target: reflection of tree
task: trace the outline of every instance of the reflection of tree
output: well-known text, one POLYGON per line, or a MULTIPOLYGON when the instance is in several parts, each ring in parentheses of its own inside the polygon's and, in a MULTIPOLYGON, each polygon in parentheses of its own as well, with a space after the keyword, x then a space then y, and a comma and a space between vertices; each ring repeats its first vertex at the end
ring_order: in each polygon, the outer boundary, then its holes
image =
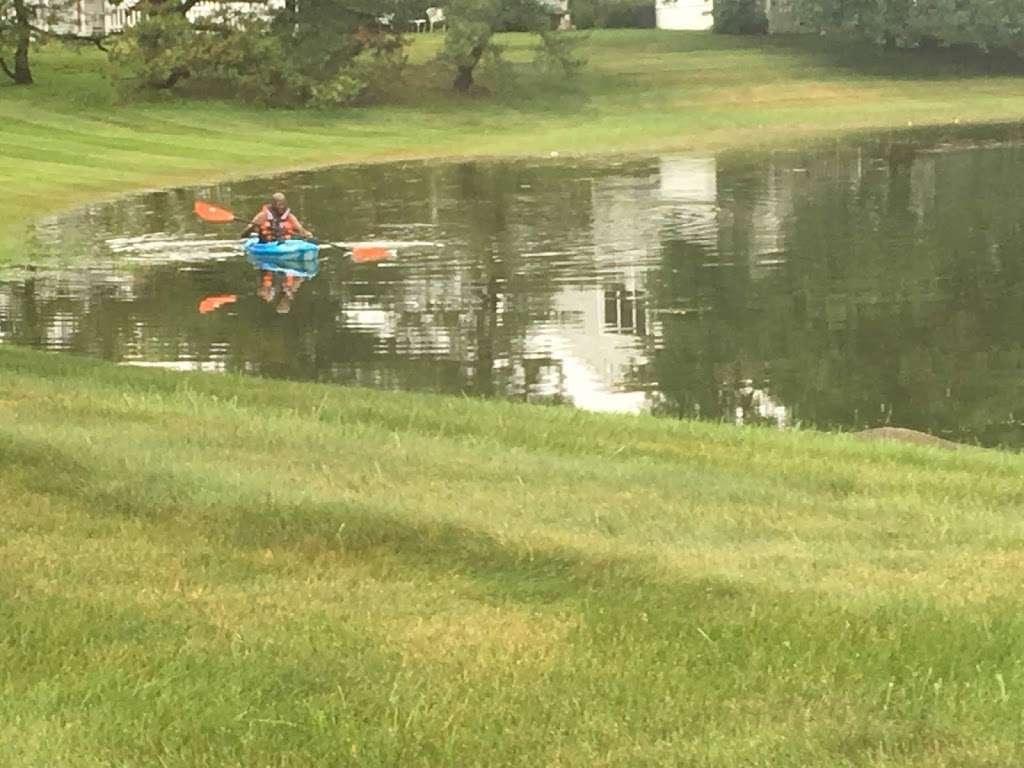
POLYGON ((766 197, 766 175, 744 167, 732 172, 719 161, 716 186, 720 209, 716 241, 687 241, 685 231, 669 226, 661 250, 663 273, 657 284, 656 303, 664 309, 662 346, 653 356, 662 397, 657 410, 685 417, 732 419, 735 412, 736 388, 742 380, 764 378, 764 354, 759 337, 765 330, 764 307, 760 305, 757 282, 753 280, 751 262, 756 248, 754 218, 758 203, 766 197))
POLYGON ((723 367, 741 356, 733 343, 742 340, 742 312, 737 305, 736 295, 727 290, 732 284, 723 268, 703 268, 704 263, 712 263, 713 257, 705 246, 688 244, 680 239, 663 243, 664 280, 658 284, 658 304, 669 311, 663 315, 663 336, 661 349, 656 352, 654 365, 662 394, 661 410, 685 417, 700 416, 719 419, 723 416, 718 389, 723 367))
POLYGON ((528 358, 525 339, 533 320, 548 313, 554 286, 538 277, 547 273, 541 265, 528 263, 529 227, 544 224, 541 220, 552 215, 552 211, 565 207, 565 180, 548 176, 542 169, 524 172, 508 165, 483 165, 474 163, 457 166, 453 179, 459 201, 474 201, 451 212, 451 225, 459 229, 468 257, 465 279, 459 281, 471 295, 459 302, 463 308, 470 308, 473 337, 466 340, 464 362, 473 371, 465 389, 477 395, 491 396, 497 393, 528 395, 527 380, 533 377, 527 369, 557 366, 557 360, 528 358), (521 186, 527 186, 535 192, 523 201, 521 186), (524 391, 515 393, 517 377, 524 391))
MULTIPOLYGON (((1022 204, 1016 190, 1019 162, 1012 150, 922 156, 903 146, 885 146, 863 158, 847 153, 827 169, 815 165, 815 158, 782 158, 788 167, 800 164, 809 170, 791 190, 797 202, 785 220, 783 265, 751 278, 750 249, 732 233, 732 250, 719 258, 736 267, 701 270, 696 264, 713 258, 684 242, 670 240, 663 245, 666 302, 700 305, 700 313, 666 318, 664 348, 656 362, 670 411, 691 415, 696 410, 726 419, 734 397, 717 397, 732 380, 769 378, 773 397, 795 407, 795 418, 827 428, 849 428, 890 423, 987 442, 1006 440, 1008 416, 1021 407, 1020 362, 1024 357, 1020 328, 1024 327, 1022 204)), ((734 221, 743 220, 744 197, 720 178, 734 221)), ((748 181, 747 197, 759 196, 757 179, 748 181)), ((762 174, 779 173, 768 164, 762 174)))
POLYGON ((42 327, 40 313, 36 297, 36 281, 34 277, 29 277, 15 290, 11 292, 9 304, 10 308, 10 315, 6 324, 10 330, 5 329, 10 339, 19 343, 35 346, 42 346, 45 338, 45 331, 42 327))

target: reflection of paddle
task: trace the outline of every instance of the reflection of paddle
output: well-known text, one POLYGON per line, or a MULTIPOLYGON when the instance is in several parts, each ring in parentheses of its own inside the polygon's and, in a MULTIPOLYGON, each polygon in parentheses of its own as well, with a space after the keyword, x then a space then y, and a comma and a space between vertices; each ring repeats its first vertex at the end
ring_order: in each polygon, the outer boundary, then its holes
POLYGON ((396 250, 375 246, 356 246, 352 248, 352 261, 358 263, 371 263, 393 258, 396 254, 396 250))
POLYGON ((218 295, 207 297, 200 301, 198 308, 199 313, 203 314, 207 314, 214 311, 224 305, 233 303, 237 301, 237 295, 218 295))

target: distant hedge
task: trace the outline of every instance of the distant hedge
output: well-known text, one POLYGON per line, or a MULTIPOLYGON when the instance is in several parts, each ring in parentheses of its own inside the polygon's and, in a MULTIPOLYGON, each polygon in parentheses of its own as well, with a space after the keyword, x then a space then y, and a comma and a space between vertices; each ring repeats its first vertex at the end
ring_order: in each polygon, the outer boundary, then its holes
POLYGON ((728 34, 765 34, 768 30, 768 21, 765 11, 764 0, 715 0, 713 12, 714 28, 716 32, 728 34))
POLYGON ((572 20, 575 26, 580 29, 603 28, 652 28, 656 26, 655 2, 638 3, 634 2, 622 2, 615 0, 570 0, 570 11, 572 20))
POLYGON ((998 50, 1024 53, 1024 2, 1020 0, 878 0, 788 0, 788 4, 805 26, 819 30, 842 29, 860 34, 880 43, 895 47, 942 46, 967 46, 985 50, 998 50))

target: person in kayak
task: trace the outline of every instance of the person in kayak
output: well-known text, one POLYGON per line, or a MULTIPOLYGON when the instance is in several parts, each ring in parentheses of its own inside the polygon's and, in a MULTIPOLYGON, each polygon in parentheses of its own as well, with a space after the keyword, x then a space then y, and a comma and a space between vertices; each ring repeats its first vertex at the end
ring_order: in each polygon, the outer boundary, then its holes
POLYGON ((245 238, 253 234, 257 234, 261 243, 280 242, 298 237, 312 241, 313 236, 290 211, 284 194, 279 192, 272 195, 271 202, 267 205, 255 216, 241 236, 245 238))

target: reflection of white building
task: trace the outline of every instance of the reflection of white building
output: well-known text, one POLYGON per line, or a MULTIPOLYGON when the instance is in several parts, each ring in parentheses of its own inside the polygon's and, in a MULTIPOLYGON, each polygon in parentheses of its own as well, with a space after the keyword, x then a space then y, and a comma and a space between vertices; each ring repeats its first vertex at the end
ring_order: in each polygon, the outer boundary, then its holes
POLYGON ((661 193, 656 175, 623 175, 592 182, 591 193, 593 251, 597 268, 603 271, 618 265, 633 265, 639 257, 644 257, 656 250, 660 234, 661 193))
POLYGON ((650 347, 660 332, 660 325, 651 315, 647 298, 647 274, 658 265, 659 242, 665 207, 657 176, 643 174, 622 176, 594 181, 591 191, 594 274, 573 284, 563 286, 554 298, 552 312, 559 322, 539 324, 530 330, 526 341, 527 355, 553 357, 561 362, 561 387, 576 406, 593 411, 640 412, 647 408, 647 392, 630 388, 629 374, 647 364, 650 347))
MULTIPOLYGON (((793 175, 789 170, 773 165, 767 167, 759 181, 761 189, 756 201, 745 210, 730 196, 730 189, 720 190, 718 180, 718 160, 714 157, 668 157, 662 159, 660 165, 660 193, 669 208, 673 234, 690 245, 699 245, 710 256, 721 253, 734 256, 741 251, 747 255, 752 269, 762 266, 767 262, 776 263, 773 257, 784 250, 785 222, 793 210, 793 175), (746 242, 739 248, 734 243, 732 229, 738 225, 746 242)), ((707 266, 720 266, 712 261, 707 266)))
POLYGON ((701 245, 711 252, 717 251, 719 239, 719 207, 718 202, 717 161, 715 157, 664 157, 660 160, 659 173, 659 194, 662 201, 667 202, 674 231, 689 243, 701 245))
MULTIPOLYGON (((665 157, 660 160, 655 173, 647 175, 623 175, 595 182, 592 190, 594 282, 563 287, 555 299, 554 312, 573 321, 538 328, 529 336, 528 349, 562 360, 566 393, 580 408, 636 412, 648 407, 648 393, 630 388, 632 373, 648 365, 650 352, 659 344, 663 326, 649 306, 647 278, 650 271, 661 267, 662 238, 669 236, 703 248, 710 258, 729 249, 728 235, 722 232, 740 214, 723 205, 718 182, 718 163, 715 157, 665 157)), ((742 226, 751 244, 751 269, 768 261, 783 248, 784 223, 792 208, 791 179, 772 170, 769 178, 762 180, 769 190, 746 211, 742 226)), ((761 404, 776 415, 777 404, 761 404)))
POLYGON ((625 285, 610 287, 566 287, 556 296, 553 310, 564 320, 557 325, 540 326, 530 330, 525 346, 531 355, 541 355, 560 360, 562 365, 562 388, 576 406, 593 411, 640 412, 645 409, 647 398, 645 391, 630 391, 625 385, 628 372, 648 362, 643 342, 651 326, 643 290, 637 290, 637 281, 631 280, 629 288, 625 285))
POLYGON ((780 428, 785 428, 790 425, 792 418, 791 409, 783 404, 775 400, 771 393, 762 388, 756 388, 751 380, 747 379, 742 382, 736 393, 741 402, 734 407, 734 420, 736 424, 741 425, 748 423, 769 423, 780 428))
POLYGON ((750 243, 750 255, 752 268, 757 266, 759 261, 768 260, 784 251, 784 223, 792 215, 794 204, 793 174, 772 164, 766 172, 765 190, 754 205, 751 216, 750 243))
POLYGON ((362 298, 354 300, 346 304, 340 315, 336 319, 342 326, 370 333, 380 339, 390 339, 395 338, 397 331, 397 313, 383 308, 362 298))
POLYGON ((913 159, 910 170, 910 207, 917 217, 919 223, 923 223, 928 213, 934 208, 936 199, 936 157, 928 155, 920 154, 913 159))

